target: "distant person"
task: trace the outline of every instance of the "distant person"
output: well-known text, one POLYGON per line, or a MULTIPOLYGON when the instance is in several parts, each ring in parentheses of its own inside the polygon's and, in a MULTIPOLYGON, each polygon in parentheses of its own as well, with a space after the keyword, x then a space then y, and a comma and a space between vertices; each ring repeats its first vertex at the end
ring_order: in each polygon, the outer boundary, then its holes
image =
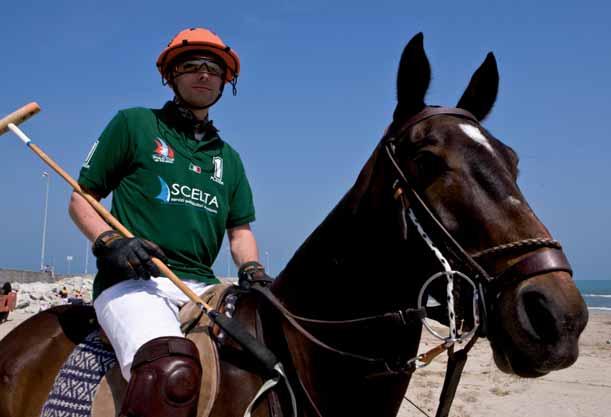
POLYGON ((54 269, 52 265, 48 265, 48 264, 44 266, 43 271, 44 272, 51 275, 51 277, 54 277, 54 269))
POLYGON ((201 376, 200 360, 196 345, 182 335, 177 310, 189 299, 163 276, 151 258, 155 257, 167 263, 186 285, 198 294, 219 281, 211 269, 227 232, 233 259, 242 271, 247 267, 260 269, 258 249, 250 224, 256 218, 252 194, 240 156, 219 134, 209 117, 209 110, 221 97, 226 84, 230 84, 235 95, 240 65, 238 54, 209 29, 193 28, 179 32, 161 52, 156 63, 163 84, 171 88, 174 97, 160 109, 136 108, 122 110, 112 119, 90 151, 80 172, 78 184, 98 201, 112 193, 112 214, 138 237, 125 238, 107 224, 78 193, 72 194, 69 210, 74 222, 93 244, 98 270, 93 287, 94 306, 98 320, 115 350, 122 374, 129 384, 119 415, 192 417, 196 415, 201 376), (156 398, 159 392, 162 396, 154 409, 144 398, 156 398), (152 372, 158 378, 154 384, 149 383, 152 372), (171 351, 180 351, 182 355, 172 355, 171 351))
POLYGON ((68 296, 68 291, 66 287, 64 286, 59 292, 59 296, 62 298, 67 298, 68 296))
POLYGON ((12 292, 12 287, 10 283, 11 282, 6 282, 3 286, 1 292, 2 295, 7 295, 12 292))
MULTIPOLYGON (((3 295, 8 296, 12 291, 12 287, 10 283, 11 282, 6 282, 2 287, 0 291, 0 295, 3 295)), ((6 310, 8 311, 0 311, 0 323, 7 321, 8 317, 10 311, 6 310)), ((3 303, 1 307, 4 307, 3 303)))

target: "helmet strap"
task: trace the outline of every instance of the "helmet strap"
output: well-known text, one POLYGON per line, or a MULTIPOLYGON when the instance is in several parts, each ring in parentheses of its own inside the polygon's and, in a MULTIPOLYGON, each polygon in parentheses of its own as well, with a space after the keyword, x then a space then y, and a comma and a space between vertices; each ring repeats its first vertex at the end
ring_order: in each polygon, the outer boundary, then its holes
POLYGON ((237 86, 238 78, 237 74, 234 74, 234 76, 230 83, 232 86, 232 90, 233 96, 236 96, 237 94, 237 86))

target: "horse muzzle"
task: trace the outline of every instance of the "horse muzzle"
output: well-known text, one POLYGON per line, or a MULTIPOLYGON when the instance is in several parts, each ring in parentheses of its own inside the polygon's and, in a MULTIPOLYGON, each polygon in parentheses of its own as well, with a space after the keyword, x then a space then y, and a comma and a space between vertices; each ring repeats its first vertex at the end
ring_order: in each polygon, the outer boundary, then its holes
POLYGON ((578 339, 587 322, 588 312, 582 297, 573 282, 568 272, 557 271, 539 275, 507 287, 500 293, 493 316, 490 338, 497 366, 504 372, 513 373, 523 377, 536 377, 544 375, 551 371, 566 368, 575 362, 578 356, 578 339))

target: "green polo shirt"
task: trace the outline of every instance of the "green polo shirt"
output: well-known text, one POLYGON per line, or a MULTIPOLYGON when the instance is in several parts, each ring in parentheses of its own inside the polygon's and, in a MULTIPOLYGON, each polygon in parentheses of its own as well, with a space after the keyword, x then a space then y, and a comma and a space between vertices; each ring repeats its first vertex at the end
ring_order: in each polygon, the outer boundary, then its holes
MULTIPOLYGON (((195 140, 192 125, 180 117, 171 102, 161 109, 134 108, 120 111, 111 121, 93 146, 80 172, 79 184, 103 197, 113 192, 111 213, 136 236, 158 243, 168 257, 168 265, 181 279, 192 279, 208 283, 219 282, 210 268, 218 254, 226 229, 249 223, 256 219, 251 190, 239 154, 218 136, 217 130, 210 125, 201 141, 195 140)), ((94 282, 94 298, 106 288, 122 279, 98 273, 94 282)))

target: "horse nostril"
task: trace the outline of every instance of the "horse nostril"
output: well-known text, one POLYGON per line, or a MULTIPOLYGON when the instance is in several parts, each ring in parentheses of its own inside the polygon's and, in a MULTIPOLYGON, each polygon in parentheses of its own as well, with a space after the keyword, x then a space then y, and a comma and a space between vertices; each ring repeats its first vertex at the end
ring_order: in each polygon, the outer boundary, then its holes
POLYGON ((534 336, 548 343, 555 343, 559 337, 556 320, 548 307, 545 297, 540 293, 530 291, 532 292, 527 292, 522 295, 523 306, 526 317, 534 334, 534 336))

